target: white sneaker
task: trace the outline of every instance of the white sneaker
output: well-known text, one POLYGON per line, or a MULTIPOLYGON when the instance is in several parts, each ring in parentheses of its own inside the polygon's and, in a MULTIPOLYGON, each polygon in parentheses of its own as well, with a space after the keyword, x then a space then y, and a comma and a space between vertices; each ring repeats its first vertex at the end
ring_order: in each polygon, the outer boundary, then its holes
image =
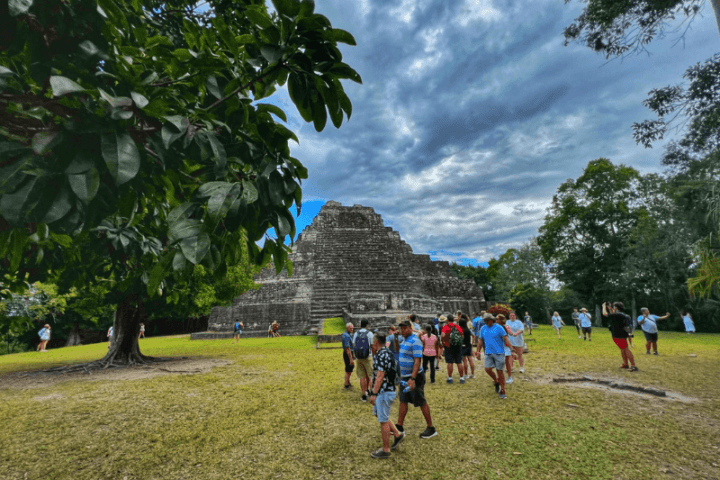
POLYGON ((512 379, 514 378, 510 377, 505 381, 506 385, 512 384, 514 380, 512 379))
POLYGON ((524 373, 524 368, 522 367, 519 369, 520 373, 524 373))
POLYGON ((474 379, 475 377, 475 375, 473 374, 472 375, 471 374, 469 378, 471 379, 474 379))
POLYGON ((581 335, 578 335, 578 339, 582 338, 581 337, 581 335))

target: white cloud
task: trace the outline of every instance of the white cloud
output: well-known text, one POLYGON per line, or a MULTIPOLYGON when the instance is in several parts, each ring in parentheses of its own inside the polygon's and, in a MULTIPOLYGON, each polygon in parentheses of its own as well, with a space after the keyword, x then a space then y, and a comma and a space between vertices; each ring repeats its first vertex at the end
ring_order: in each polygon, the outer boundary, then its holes
MULTIPOLYGON (((408 77, 417 79, 423 77, 431 70, 439 65, 442 58, 448 56, 438 50, 438 44, 444 31, 444 28, 430 28, 422 31, 420 35, 424 42, 424 55, 412 60, 407 72, 408 77)), ((447 57, 445 61, 450 61, 447 57)))
POLYGON ((503 16, 501 12, 494 6, 492 0, 465 0, 464 4, 456 20, 461 26, 466 27, 472 22, 479 21, 495 21, 501 19, 503 16))
POLYGON ((417 0, 402 0, 400 5, 395 8, 390 10, 390 14, 404 23, 408 24, 412 21, 414 12, 417 7, 417 0))
POLYGON ((474 151, 469 153, 463 152, 449 155, 435 165, 418 173, 409 173, 404 176, 400 183, 403 187, 413 191, 429 188, 437 188, 443 186, 450 187, 458 181, 478 178, 481 174, 485 174, 498 168, 497 163, 493 163, 494 153, 489 151, 474 151))

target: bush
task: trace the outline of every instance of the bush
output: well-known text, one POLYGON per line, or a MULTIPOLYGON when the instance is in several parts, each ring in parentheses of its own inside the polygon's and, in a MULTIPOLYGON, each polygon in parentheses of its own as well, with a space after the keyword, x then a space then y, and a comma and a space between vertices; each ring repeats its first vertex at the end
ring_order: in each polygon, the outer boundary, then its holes
POLYGON ((492 306, 488 309, 488 313, 490 313, 496 316, 499 314, 503 314, 507 318, 509 317, 509 313, 513 310, 510 305, 498 303, 492 306))

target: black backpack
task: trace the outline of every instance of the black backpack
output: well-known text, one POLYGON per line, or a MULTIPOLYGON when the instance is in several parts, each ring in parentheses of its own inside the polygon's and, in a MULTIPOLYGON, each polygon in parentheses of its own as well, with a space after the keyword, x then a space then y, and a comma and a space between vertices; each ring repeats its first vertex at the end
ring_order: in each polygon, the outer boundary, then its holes
POLYGON ((365 359, 369 357, 370 351, 370 347, 368 335, 369 332, 367 330, 358 332, 354 347, 354 351, 356 359, 365 359))
POLYGON ((626 332, 626 333, 631 334, 633 331, 633 322, 631 317, 625 314, 623 314, 625 318, 625 323, 624 328, 626 332))

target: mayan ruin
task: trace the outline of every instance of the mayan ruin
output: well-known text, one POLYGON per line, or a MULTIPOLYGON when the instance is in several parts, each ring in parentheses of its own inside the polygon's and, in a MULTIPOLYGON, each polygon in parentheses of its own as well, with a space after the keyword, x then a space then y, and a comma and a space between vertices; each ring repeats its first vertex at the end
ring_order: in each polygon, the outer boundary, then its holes
POLYGON ((310 225, 299 235, 290 255, 294 271, 289 278, 285 270, 276 276, 274 267, 267 268, 254 280, 263 286, 239 297, 229 307, 215 307, 210 315, 208 332, 193 334, 193 338, 214 338, 214 333, 230 332, 235 321, 245 321, 245 335, 265 335, 269 323, 277 319, 284 335, 314 331, 324 318, 341 317, 358 325, 362 318, 368 318, 375 326, 396 323, 398 317, 415 313, 422 319, 431 320, 437 312, 456 311, 478 312, 486 305, 483 293, 472 280, 460 280, 451 275, 449 262, 432 261, 430 256, 414 254, 411 247, 390 227, 385 226, 382 217, 370 207, 357 205, 350 207, 329 200, 310 225))

